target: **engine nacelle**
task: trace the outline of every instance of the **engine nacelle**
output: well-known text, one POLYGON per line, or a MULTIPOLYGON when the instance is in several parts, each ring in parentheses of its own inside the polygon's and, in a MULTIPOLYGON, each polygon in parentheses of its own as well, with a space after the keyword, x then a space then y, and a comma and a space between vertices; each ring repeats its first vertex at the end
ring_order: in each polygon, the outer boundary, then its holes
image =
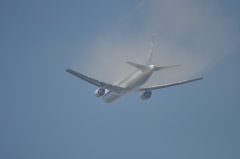
POLYGON ((99 88, 94 91, 94 94, 96 97, 100 97, 104 95, 105 93, 105 89, 99 88))
POLYGON ((152 92, 150 91, 145 91, 141 93, 140 96, 140 97, 142 100, 146 100, 150 98, 152 94, 152 92))

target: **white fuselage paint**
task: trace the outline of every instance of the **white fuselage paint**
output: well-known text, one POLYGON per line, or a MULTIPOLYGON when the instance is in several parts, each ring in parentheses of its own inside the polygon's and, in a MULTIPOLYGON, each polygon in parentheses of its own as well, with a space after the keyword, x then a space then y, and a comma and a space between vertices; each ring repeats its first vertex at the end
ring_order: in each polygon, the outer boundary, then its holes
POLYGON ((111 91, 107 91, 105 95, 102 98, 102 100, 106 103, 111 103, 115 101, 123 96, 134 92, 141 86, 147 82, 153 73, 155 69, 155 67, 154 65, 150 65, 149 68, 143 71, 140 70, 134 74, 125 82, 121 85, 119 86, 123 88, 124 88, 121 92, 117 93, 117 94, 111 91))

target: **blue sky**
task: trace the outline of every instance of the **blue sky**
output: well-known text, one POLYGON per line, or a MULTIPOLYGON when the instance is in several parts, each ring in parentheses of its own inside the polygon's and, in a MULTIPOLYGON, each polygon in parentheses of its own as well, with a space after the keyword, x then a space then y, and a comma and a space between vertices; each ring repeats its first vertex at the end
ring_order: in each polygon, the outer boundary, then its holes
POLYGON ((1 75, 0 82, 0 158, 103 158, 200 158, 227 158, 238 159, 240 155, 240 114, 240 83, 239 67, 240 59, 239 37, 240 33, 239 9, 240 4, 237 0, 203 1, 157 1, 151 0, 111 1, 107 0, 97 1, 63 1, 59 2, 51 1, 10 1, 0 1, 0 71, 1 75), (67 73, 65 69, 70 68, 107 82, 113 82, 135 69, 125 63, 127 60, 144 64, 150 44, 151 37, 153 33, 157 34, 155 43, 153 63, 157 65, 178 64, 183 64, 182 68, 159 72, 145 85, 158 84, 202 76, 207 76, 204 80, 179 86, 154 91, 152 97, 146 101, 142 101, 137 93, 126 96, 111 104, 105 104, 99 99, 94 97, 93 92, 97 88, 67 73))

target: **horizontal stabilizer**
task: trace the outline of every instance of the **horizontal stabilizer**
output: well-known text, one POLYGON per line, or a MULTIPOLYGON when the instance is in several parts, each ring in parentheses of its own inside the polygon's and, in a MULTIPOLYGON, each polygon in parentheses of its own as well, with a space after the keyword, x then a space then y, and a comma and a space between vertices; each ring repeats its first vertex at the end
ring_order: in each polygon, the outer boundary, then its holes
POLYGON ((170 66, 165 66, 159 67, 155 67, 155 71, 158 71, 164 69, 175 67, 182 66, 180 65, 174 65, 170 66))
POLYGON ((127 61, 127 63, 141 70, 142 72, 148 69, 149 69, 149 67, 144 65, 138 64, 131 62, 127 61))

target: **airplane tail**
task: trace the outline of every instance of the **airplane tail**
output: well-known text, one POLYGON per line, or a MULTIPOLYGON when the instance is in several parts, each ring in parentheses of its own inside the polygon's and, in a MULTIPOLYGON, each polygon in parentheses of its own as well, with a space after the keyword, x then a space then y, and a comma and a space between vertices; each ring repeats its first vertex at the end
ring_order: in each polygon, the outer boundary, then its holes
POLYGON ((181 64, 179 65, 175 65, 167 66, 155 67, 155 70, 153 71, 158 71, 164 69, 175 67, 181 66, 181 64))
POLYGON ((149 66, 139 64, 127 61, 127 63, 137 68, 143 72, 144 71, 150 68, 149 67, 149 66))
MULTIPOLYGON (((146 61, 145 65, 143 65, 127 61, 127 63, 137 68, 142 71, 143 71, 147 70, 152 63, 153 49, 154 43, 154 39, 156 34, 153 34, 152 40, 151 42, 151 46, 149 50, 148 57, 146 61)), ((158 71, 164 69, 175 67, 182 66, 180 65, 173 65, 169 66, 165 66, 155 67, 155 70, 153 71, 158 71)))
POLYGON ((154 44, 154 39, 156 34, 153 34, 152 41, 151 42, 151 46, 149 50, 148 56, 145 64, 147 66, 152 64, 153 48, 154 44))
MULTIPOLYGON (((139 64, 127 61, 127 63, 137 68, 143 72, 144 71, 150 68, 149 67, 149 66, 139 64)), ((155 70, 153 71, 158 71, 164 69, 176 67, 180 66, 182 65, 173 65, 169 66, 165 66, 155 67, 155 70)))
MULTIPOLYGON (((154 43, 155 35, 157 34, 153 34, 152 40, 151 43, 151 47, 150 47, 147 59, 145 65, 148 66, 152 64, 153 51, 154 43)), ((182 65, 173 65, 171 66, 167 66, 155 67, 155 71, 156 71, 160 70, 174 67, 180 66, 182 65)))

